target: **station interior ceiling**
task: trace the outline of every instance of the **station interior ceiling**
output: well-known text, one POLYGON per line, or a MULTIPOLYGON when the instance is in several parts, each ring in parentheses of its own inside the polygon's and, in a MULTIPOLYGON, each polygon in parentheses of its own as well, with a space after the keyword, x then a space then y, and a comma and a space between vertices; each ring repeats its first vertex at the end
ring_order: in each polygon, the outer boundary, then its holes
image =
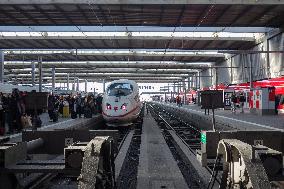
MULTIPOLYGON (((154 1, 146 0, 141 2, 127 0, 122 3, 115 3, 111 1, 75 1, 55 0, 51 1, 31 0, 18 1, 14 0, 1 0, 0 5, 0 48, 4 57, 4 70, 5 80, 13 82, 31 83, 32 78, 31 74, 32 64, 37 68, 38 62, 42 59, 43 79, 47 83, 52 81, 52 68, 55 68, 55 76, 56 82, 65 82, 69 73, 71 80, 77 78, 90 81, 112 80, 122 78, 132 79, 141 82, 162 82, 167 83, 180 82, 198 76, 200 87, 219 83, 215 74, 219 74, 219 82, 245 82, 248 77, 239 75, 239 69, 249 66, 241 57, 251 56, 264 57, 262 61, 255 58, 258 66, 253 65, 258 79, 283 75, 283 56, 284 0, 263 0, 255 1, 243 0, 229 1, 219 0, 213 1, 207 0, 195 1, 174 0, 164 1, 160 0, 154 1), (265 69, 262 75, 258 73, 258 69, 265 69), (280 42, 279 48, 273 47, 280 42), (277 58, 277 62, 272 62, 277 58)), ((36 68, 35 78, 38 82, 39 75, 36 68)))

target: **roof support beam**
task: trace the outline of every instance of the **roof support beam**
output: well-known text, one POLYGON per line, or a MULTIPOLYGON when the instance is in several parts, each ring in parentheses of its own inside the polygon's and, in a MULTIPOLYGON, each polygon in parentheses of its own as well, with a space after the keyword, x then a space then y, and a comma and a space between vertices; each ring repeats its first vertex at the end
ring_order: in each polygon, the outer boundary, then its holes
POLYGON ((237 34, 233 33, 226 33, 222 32, 218 33, 208 32, 197 33, 193 32, 137 32, 131 32, 131 37, 129 35, 130 33, 124 32, 51 32, 47 33, 37 32, 0 32, 0 40, 10 39, 14 39, 25 40, 23 39, 32 40, 30 39, 39 40, 47 39, 54 40, 66 40, 70 39, 75 40, 130 40, 128 39, 135 40, 192 40, 190 41, 198 40, 218 40, 239 41, 250 41, 254 42, 256 39, 254 34, 242 33, 237 34))
MULTIPOLYGON (((150 26, 127 26, 127 30, 125 26, 118 25, 114 27, 112 26, 77 26, 72 26, 0 26, 0 32, 115 32, 168 32, 172 32, 175 27, 170 27, 150 26)), ((264 33, 269 31, 274 28, 260 27, 204 27, 184 27, 176 27, 175 32, 218 32, 222 31, 223 32, 246 33, 264 33)))
MULTIPOLYGON (((78 68, 74 69, 70 68, 59 68, 61 69, 56 69, 56 73, 138 73, 136 74, 142 73, 161 74, 187 74, 194 73, 198 72, 198 70, 190 69, 186 70, 182 69, 158 69, 160 70, 152 69, 139 69, 127 68, 125 69, 121 68, 113 69, 107 68, 87 69, 78 68)), ((6 69, 5 67, 5 73, 7 74, 11 73, 18 74, 27 74, 31 72, 33 70, 31 69, 6 69)), ((43 70, 43 73, 50 73, 50 72, 49 68, 48 70, 43 70)))
MULTIPOLYGON (((165 62, 157 61, 141 61, 143 62, 137 61, 98 61, 82 62, 74 61, 72 62, 43 62, 43 68, 50 68, 54 67, 59 68, 85 68, 89 69, 104 68, 131 68, 152 69, 198 69, 207 68, 211 66, 212 62, 185 63, 179 62, 163 61, 165 62)), ((7 61, 4 63, 6 68, 31 68, 31 62, 26 61, 26 62, 21 61, 19 62, 12 61, 10 62, 7 61)))
MULTIPOLYGON (((94 4, 105 4, 103 5, 110 4, 185 4, 183 5, 192 4, 206 4, 210 5, 221 4, 244 5, 261 5, 280 4, 284 4, 284 2, 283 1, 275 0, 256 0, 258 1, 252 0, 213 0, 215 1, 209 0, 142 0, 144 1, 138 0, 125 0, 121 1, 117 0, 92 0, 93 5, 94 4)), ((89 4, 91 0, 81 0, 79 3, 78 0, 20 0, 22 1, 16 0, 0 0, 0 4, 89 4)))
MULTIPOLYGON (((96 77, 122 77, 120 78, 129 77, 141 77, 145 78, 154 77, 176 77, 188 77, 188 74, 153 74, 145 73, 147 74, 139 73, 76 73, 76 77, 82 78, 83 77, 91 78, 96 77)), ((4 76, 11 77, 29 77, 27 78, 33 77, 29 74, 17 74, 11 73, 4 76)), ((60 73, 54 72, 56 77, 57 78, 64 77, 66 76, 67 78, 67 73, 60 73)), ((46 77, 53 77, 53 73, 51 72, 47 72, 43 75, 46 77)), ((53 67, 52 70, 54 69, 53 67)))
MULTIPOLYGON (((48 50, 7 50, 3 52, 8 56, 11 55, 11 56, 16 55, 35 55, 37 56, 38 54, 43 55, 65 55, 84 56, 132 56, 155 57, 190 57, 212 57, 225 58, 225 54, 221 53, 219 53, 216 51, 205 51, 199 50, 201 51, 183 50, 175 50, 169 49, 166 53, 164 49, 131 49, 133 50, 125 49, 115 49, 103 50, 99 49, 89 50, 50 50, 46 49, 48 50)), ((213 41, 208 41, 211 42, 213 41)))

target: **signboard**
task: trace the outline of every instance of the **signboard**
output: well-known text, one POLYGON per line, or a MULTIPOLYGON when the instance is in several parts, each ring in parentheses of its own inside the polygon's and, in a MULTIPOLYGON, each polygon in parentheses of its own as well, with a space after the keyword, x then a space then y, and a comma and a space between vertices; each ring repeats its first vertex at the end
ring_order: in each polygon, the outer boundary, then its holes
POLYGON ((206 144, 206 132, 201 132, 201 143, 206 144))
POLYGON ((231 108, 231 97, 233 93, 233 91, 224 91, 224 109, 226 110, 230 110, 231 108))
POLYGON ((223 91, 213 90, 207 90, 205 91, 201 91, 201 108, 204 109, 209 109, 224 108, 223 95, 223 91))
POLYGON ((26 109, 30 109, 31 110, 36 108, 37 109, 47 109, 48 105, 48 93, 44 92, 29 92, 25 97, 25 101, 26 109))

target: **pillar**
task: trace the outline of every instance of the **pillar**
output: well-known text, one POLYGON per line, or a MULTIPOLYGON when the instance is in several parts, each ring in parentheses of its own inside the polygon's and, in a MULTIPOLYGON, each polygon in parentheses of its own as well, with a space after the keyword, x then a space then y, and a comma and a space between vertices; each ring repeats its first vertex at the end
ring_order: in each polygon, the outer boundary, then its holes
POLYGON ((4 81, 4 53, 1 49, 0 51, 0 83, 3 83, 4 81))
POLYGON ((72 86, 72 92, 75 92, 75 86, 76 78, 74 76, 72 86))
POLYGON ((190 88, 190 76, 188 76, 188 81, 187 85, 189 85, 187 87, 189 92, 190 88))
POLYGON ((198 88, 198 76, 196 72, 195 77, 195 87, 197 91, 198 88))
POLYGON ((249 63, 251 64, 249 66, 250 70, 249 68, 250 74, 249 72, 250 78, 249 76, 250 82, 250 89, 253 89, 253 74, 252 59, 252 54, 250 54, 250 59, 249 63))
POLYGON ((86 78, 85 80, 85 91, 87 94, 87 86, 88 82, 86 78))
POLYGON ((185 104, 186 100, 186 91, 185 78, 183 78, 182 83, 183 97, 183 104, 185 104))
POLYGON ((105 79, 103 79, 103 93, 105 93, 105 79))
POLYGON ((53 66, 52 71, 52 90, 54 94, 55 88, 55 69, 53 66))
POLYGON ((183 78, 182 83, 182 90, 184 94, 186 90, 185 79, 186 78, 183 78))
POLYGON ((191 91, 193 87, 193 76, 190 76, 189 80, 190 78, 190 87, 189 87, 191 91))
POLYGON ((232 85, 233 82, 233 70, 232 57, 230 59, 230 73, 231 71, 230 76, 230 81, 232 85))
POLYGON ((215 68, 215 87, 217 91, 218 81, 218 68, 215 68))
MULTIPOLYGON (((271 77, 270 66, 270 55, 269 51, 270 51, 269 41, 267 38, 266 42, 267 44, 266 45, 267 55, 266 53, 267 67, 267 78, 270 78, 271 77)), ((264 75, 263 76, 264 78, 264 75)))
POLYGON ((77 83, 76 88, 76 92, 79 92, 79 77, 76 78, 77 83))
POLYGON ((214 68, 210 67, 210 74, 211 78, 210 76, 211 80, 210 78, 211 82, 211 86, 213 86, 214 85, 213 80, 213 69, 214 68))
POLYGON ((69 81, 70 77, 69 79, 69 73, 67 73, 67 92, 69 92, 69 81))
POLYGON ((39 92, 42 92, 42 78, 43 77, 42 73, 43 75, 42 70, 42 59, 41 55, 38 59, 38 63, 39 77, 39 92))
POLYGON ((32 86, 35 86, 35 64, 33 61, 31 65, 32 67, 32 73, 31 71, 32 77, 32 86))
POLYGON ((202 73, 198 72, 198 89, 202 88, 201 87, 201 74, 202 73))

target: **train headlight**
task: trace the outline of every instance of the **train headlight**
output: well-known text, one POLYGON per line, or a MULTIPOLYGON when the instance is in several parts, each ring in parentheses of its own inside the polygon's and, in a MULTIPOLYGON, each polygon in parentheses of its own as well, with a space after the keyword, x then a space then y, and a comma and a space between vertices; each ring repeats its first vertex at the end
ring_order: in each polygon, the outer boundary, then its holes
POLYGON ((121 107, 122 110, 126 110, 127 105, 125 104, 124 103, 121 107))
POLYGON ((106 108, 107 110, 111 110, 111 105, 110 104, 106 104, 106 108))

